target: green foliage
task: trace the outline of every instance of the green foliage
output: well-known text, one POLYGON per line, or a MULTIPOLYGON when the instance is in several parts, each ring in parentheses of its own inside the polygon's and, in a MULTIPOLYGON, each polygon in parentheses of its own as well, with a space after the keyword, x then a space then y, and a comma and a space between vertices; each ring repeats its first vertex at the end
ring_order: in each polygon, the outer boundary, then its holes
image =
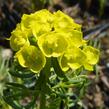
MULTIPOLYGON (((72 70, 70 74, 64 74, 61 70, 62 74, 59 75, 54 72, 58 70, 50 70, 50 65, 51 67, 50 61, 52 60, 47 60, 47 63, 45 68, 48 68, 42 70, 39 75, 35 74, 35 76, 32 72, 28 73, 26 69, 24 69, 18 65, 15 66, 15 67, 10 70, 11 75, 12 74, 15 72, 16 71, 20 72, 20 77, 18 73, 16 76, 16 74, 14 75, 16 79, 14 82, 8 82, 7 85, 7 89, 5 89, 3 95, 4 93, 3 99, 4 97, 5 102, 12 106, 13 108, 18 109, 24 108, 25 109, 38 109, 39 107, 39 99, 37 98, 40 98, 40 109, 57 109, 60 107, 60 103, 63 102, 63 104, 66 108, 71 106, 72 103, 77 103, 83 95, 87 85, 87 76, 82 74, 82 71, 80 76, 76 74, 72 75, 72 70), (73 95, 74 92, 78 96, 73 102, 71 98, 73 95), (30 101, 25 104, 23 102, 24 99, 24 102, 26 97, 29 97, 30 101), (72 92, 71 88, 72 88, 75 90, 72 92), (31 75, 30 77, 26 75, 27 72, 27 75, 31 75), (13 72, 13 73, 12 72, 12 70, 13 69, 13 72), (25 74, 25 77, 24 75, 25 74)), ((56 61, 55 59, 53 62, 56 61)), ((56 65, 51 64, 54 66, 56 65)), ((58 63, 59 62, 55 63, 58 64, 58 63)), ((59 68, 59 65, 58 66, 59 68)))

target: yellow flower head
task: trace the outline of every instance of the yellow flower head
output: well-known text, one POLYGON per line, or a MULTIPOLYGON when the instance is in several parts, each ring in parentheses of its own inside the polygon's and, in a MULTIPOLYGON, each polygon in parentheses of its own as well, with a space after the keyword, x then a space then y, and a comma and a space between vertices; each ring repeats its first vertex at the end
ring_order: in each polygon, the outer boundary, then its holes
POLYGON ((38 72, 45 66, 46 60, 44 56, 40 50, 36 47, 31 45, 32 46, 24 46, 21 50, 16 53, 16 58, 17 58, 19 62, 22 67, 26 67, 30 69, 32 71, 36 73, 38 72))
POLYGON ((29 15, 25 14, 22 16, 21 26, 22 30, 27 30, 31 32, 32 32, 33 35, 37 37, 38 36, 39 36, 44 33, 51 31, 52 27, 51 29, 51 25, 53 21, 53 16, 48 10, 44 9, 39 11, 38 11, 29 15))
POLYGON ((10 41, 10 45, 13 50, 16 51, 21 50, 19 49, 25 45, 25 44, 29 44, 28 37, 27 38, 28 35, 26 31, 22 31, 20 27, 20 25, 17 25, 16 29, 11 33, 10 41))
POLYGON ((60 11, 58 11, 54 13, 54 17, 55 19, 53 23, 54 24, 54 28, 57 30, 62 29, 68 29, 66 30, 70 29, 74 29, 80 31, 81 31, 81 25, 78 24, 74 22, 74 20, 67 15, 60 11))
POLYGON ((99 58, 99 54, 100 54, 98 49, 95 48, 90 46, 86 46, 86 48, 85 46, 83 50, 86 55, 86 58, 84 64, 85 69, 89 70, 93 70, 93 65, 94 65, 98 62, 99 58))
POLYGON ((39 47, 46 57, 58 57, 64 53, 62 52, 66 51, 64 50, 67 49, 68 43, 66 39, 65 40, 65 35, 64 35, 60 33, 50 32, 52 33, 48 33, 43 35, 39 37, 38 42, 39 47))
POLYGON ((81 25, 78 24, 74 22, 74 20, 67 15, 60 11, 54 12, 53 14, 48 11, 49 10, 44 9, 39 11, 38 11, 29 15, 25 14, 23 15, 21 19, 21 23, 17 25, 16 29, 12 32, 12 34, 10 38, 10 44, 13 50, 17 51, 16 55, 15 56, 22 67, 26 67, 30 69, 32 71, 36 73, 36 72, 40 72, 40 70, 42 70, 46 63, 46 57, 49 58, 53 57, 57 58, 60 66, 62 70, 66 72, 67 70, 71 69, 75 70, 81 67, 82 65, 87 70, 93 70, 93 66, 98 62, 99 56, 99 50, 97 50, 97 49, 87 45, 87 41, 83 39, 83 35, 81 29, 81 25))
POLYGON ((83 65, 84 61, 86 58, 86 56, 84 52, 79 48, 73 46, 69 48, 68 48, 62 56, 61 57, 60 56, 58 60, 61 68, 62 68, 63 71, 66 71, 70 68, 74 70, 78 69, 79 68, 83 65))

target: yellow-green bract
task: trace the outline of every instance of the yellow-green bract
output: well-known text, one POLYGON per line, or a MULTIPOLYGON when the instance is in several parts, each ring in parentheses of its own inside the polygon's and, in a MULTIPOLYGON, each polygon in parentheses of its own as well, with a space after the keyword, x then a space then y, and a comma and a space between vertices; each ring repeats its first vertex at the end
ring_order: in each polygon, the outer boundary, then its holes
POLYGON ((59 11, 52 13, 45 9, 38 11, 29 15, 25 14, 22 16, 21 23, 19 23, 13 31, 10 38, 10 45, 13 50, 17 52, 16 53, 15 57, 18 61, 21 66, 27 68, 36 73, 40 72, 44 67, 46 63, 46 58, 57 58, 58 61, 61 68, 64 72, 66 72, 70 69, 76 70, 77 69, 83 66, 86 70, 93 70, 93 66, 98 62, 99 58, 99 50, 93 47, 87 45, 87 41, 83 39, 83 37, 81 29, 81 25, 78 24, 74 22, 74 20, 67 15, 60 11, 59 11))

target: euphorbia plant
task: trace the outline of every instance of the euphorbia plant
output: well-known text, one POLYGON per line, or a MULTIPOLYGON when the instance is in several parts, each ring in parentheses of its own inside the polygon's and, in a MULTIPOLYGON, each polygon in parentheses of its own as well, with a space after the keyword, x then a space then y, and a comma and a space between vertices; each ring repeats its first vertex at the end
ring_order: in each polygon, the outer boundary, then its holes
MULTIPOLYGON (((15 88, 17 84, 22 90, 19 96, 14 98, 11 98, 12 102, 16 100, 19 104, 15 104, 14 102, 8 103, 12 106, 17 109, 35 109, 33 108, 39 109, 37 108, 44 109, 57 109, 62 105, 67 109, 71 107, 72 104, 73 106, 74 101, 72 101, 71 96, 76 94, 74 94, 74 92, 76 88, 80 90, 79 92, 85 87, 85 83, 87 83, 87 75, 86 71, 93 71, 94 69, 95 64, 98 62, 99 58, 99 50, 87 44, 88 40, 84 40, 83 37, 81 29, 81 25, 78 24, 74 22, 74 20, 62 12, 60 11, 54 12, 53 14, 48 11, 49 10, 44 9, 39 11, 38 11, 29 15, 25 14, 22 16, 21 23, 18 24, 11 34, 10 40, 10 44, 11 48, 15 51, 14 62, 13 66, 10 70, 10 73, 15 76, 19 78, 20 78, 20 83, 18 80, 11 82, 13 83, 8 83, 8 87, 9 87, 11 93, 14 93, 14 90, 18 91, 19 89, 16 90, 15 88), (19 103, 19 101, 25 99, 22 97, 18 97, 24 94, 24 92, 27 92, 26 96, 30 97, 31 102, 26 104, 24 107, 23 103, 19 103), (40 100, 40 107, 36 101, 37 98, 38 103, 40 100), (28 83, 24 82, 28 80, 28 83), (71 91, 73 87, 74 91, 71 91), (34 78, 34 81, 31 79, 34 78), (32 86, 30 86, 31 82, 32 86), (19 83, 21 86, 18 85, 19 83), (14 87, 13 89, 10 88, 14 87), (26 88, 21 88, 24 87, 26 88), (30 83, 29 82, 30 79, 30 83)), ((5 101, 7 101, 5 96, 5 101)))

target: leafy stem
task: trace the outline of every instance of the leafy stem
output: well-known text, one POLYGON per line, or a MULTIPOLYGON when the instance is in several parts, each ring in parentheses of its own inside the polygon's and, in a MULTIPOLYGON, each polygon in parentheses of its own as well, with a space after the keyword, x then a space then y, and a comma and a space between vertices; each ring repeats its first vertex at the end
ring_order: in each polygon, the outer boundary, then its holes
POLYGON ((46 87, 50 74, 51 60, 50 58, 47 58, 47 60, 46 64, 44 68, 41 72, 40 75, 40 79, 42 79, 38 81, 41 81, 41 87, 40 100, 40 109, 45 109, 46 107, 46 87))

